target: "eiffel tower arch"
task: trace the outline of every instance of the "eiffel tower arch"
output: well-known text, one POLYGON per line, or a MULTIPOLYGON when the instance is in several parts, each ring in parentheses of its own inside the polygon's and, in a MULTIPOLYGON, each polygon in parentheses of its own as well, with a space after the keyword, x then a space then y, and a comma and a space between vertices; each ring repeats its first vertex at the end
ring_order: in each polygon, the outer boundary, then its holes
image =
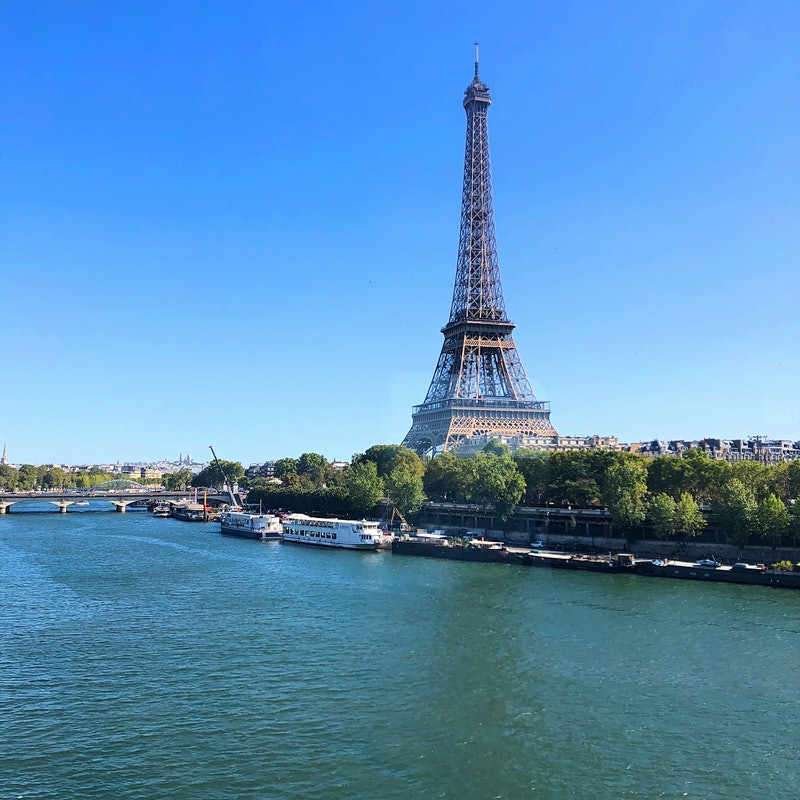
POLYGON ((463 103, 466 114, 466 138, 458 256, 452 303, 448 322, 442 329, 444 342, 425 400, 412 410, 412 426, 402 444, 421 453, 445 451, 472 435, 558 435, 550 420, 549 402, 536 399, 512 335, 514 326, 507 316, 502 292, 495 238, 488 132, 488 110, 492 101, 488 86, 480 80, 477 46, 474 77, 465 91, 463 103))

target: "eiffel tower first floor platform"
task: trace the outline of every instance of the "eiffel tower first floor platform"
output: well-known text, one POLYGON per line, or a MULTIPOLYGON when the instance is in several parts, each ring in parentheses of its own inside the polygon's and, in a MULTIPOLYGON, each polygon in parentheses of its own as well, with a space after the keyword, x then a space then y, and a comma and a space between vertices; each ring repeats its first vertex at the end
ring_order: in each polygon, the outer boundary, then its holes
POLYGON ((422 454, 430 452, 435 453, 452 449, 465 439, 477 435, 500 436, 530 435, 555 436, 557 432, 550 421, 549 402, 534 400, 514 400, 507 398, 491 398, 465 399, 453 398, 425 403, 414 407, 412 413, 412 426, 402 444, 422 454))

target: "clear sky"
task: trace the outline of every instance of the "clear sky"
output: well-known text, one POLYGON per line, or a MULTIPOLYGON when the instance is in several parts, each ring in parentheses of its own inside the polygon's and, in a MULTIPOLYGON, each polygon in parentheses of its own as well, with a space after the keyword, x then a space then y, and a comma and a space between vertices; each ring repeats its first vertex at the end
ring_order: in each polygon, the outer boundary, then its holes
POLYGON ((552 400, 552 420, 562 433, 615 434, 627 440, 763 433, 800 439, 800 168, 800 5, 796 1, 550 2, 371 3, 165 2, 11 2, 4 3, 0 23, 0 430, 13 462, 75 462, 206 454, 211 442, 221 456, 250 462, 313 449, 341 459, 376 442, 401 440, 429 384, 449 308, 457 244, 464 120, 461 95, 471 76, 472 41, 481 40, 481 71, 495 98, 490 117, 498 243, 506 300, 522 356, 539 398, 552 400))

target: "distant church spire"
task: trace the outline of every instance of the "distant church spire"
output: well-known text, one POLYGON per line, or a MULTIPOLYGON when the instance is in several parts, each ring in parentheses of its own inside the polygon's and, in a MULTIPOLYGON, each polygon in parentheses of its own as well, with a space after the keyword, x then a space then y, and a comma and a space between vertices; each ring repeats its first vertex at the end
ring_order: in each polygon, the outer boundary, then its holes
POLYGON ((7 447, 5 442, 4 441, 3 448, 2 457, 0 457, 0 465, 8 465, 7 447))

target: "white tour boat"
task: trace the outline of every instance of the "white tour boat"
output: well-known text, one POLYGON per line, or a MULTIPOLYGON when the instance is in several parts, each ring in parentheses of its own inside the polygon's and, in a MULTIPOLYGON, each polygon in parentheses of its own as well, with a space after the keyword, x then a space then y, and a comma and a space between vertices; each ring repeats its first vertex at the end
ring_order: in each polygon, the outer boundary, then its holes
POLYGON ((282 528, 279 518, 275 515, 269 514, 251 513, 240 510, 230 510, 222 512, 219 516, 222 534, 238 536, 248 538, 264 540, 276 540, 280 539, 282 528))
POLYGON ((376 550, 382 544, 383 536, 377 522, 319 518, 312 517, 302 514, 291 514, 284 519, 282 541, 287 542, 329 547, 362 550, 376 550))

